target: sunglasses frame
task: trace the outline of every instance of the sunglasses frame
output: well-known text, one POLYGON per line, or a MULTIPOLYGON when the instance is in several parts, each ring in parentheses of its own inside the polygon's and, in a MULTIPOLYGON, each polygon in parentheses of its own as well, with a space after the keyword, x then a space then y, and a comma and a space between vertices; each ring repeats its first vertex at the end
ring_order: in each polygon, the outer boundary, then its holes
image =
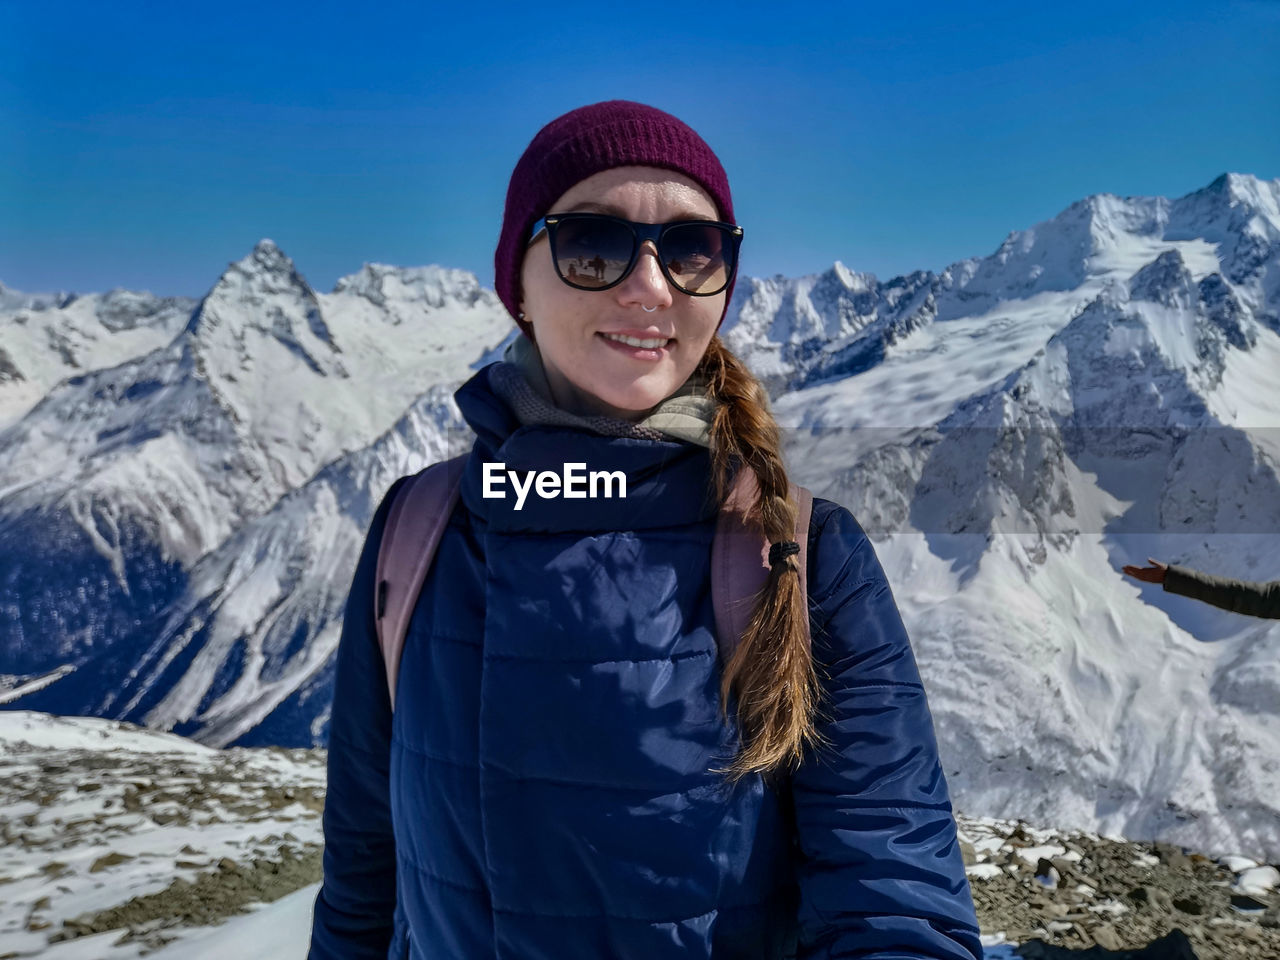
POLYGON ((688 296, 714 296, 724 291, 733 281, 737 271, 739 251, 744 232, 740 226, 728 222, 703 219, 689 219, 658 223, 642 223, 607 214, 583 212, 572 212, 561 214, 549 214, 535 222, 532 227, 529 245, 533 244, 545 230, 548 236, 553 267, 561 281, 575 289, 591 291, 604 291, 621 284, 635 268, 644 242, 648 240, 654 243, 660 268, 667 281, 674 289, 688 296), (605 285, 584 286, 569 280, 561 271, 556 254, 558 228, 566 220, 610 221, 628 227, 633 237, 631 257, 626 267, 617 279, 605 285), (720 228, 727 236, 731 259, 725 281, 719 288, 708 292, 687 290, 673 278, 662 256, 662 238, 670 229, 691 224, 720 228))

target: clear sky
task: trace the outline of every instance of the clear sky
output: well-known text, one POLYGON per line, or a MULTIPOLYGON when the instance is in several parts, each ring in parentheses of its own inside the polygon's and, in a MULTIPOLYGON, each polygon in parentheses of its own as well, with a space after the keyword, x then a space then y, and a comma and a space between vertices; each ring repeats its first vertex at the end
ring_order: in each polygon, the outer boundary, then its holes
POLYGON ((199 296, 261 237, 274 238, 318 291, 370 260, 406 266, 434 263, 473 270, 488 285, 507 181, 517 157, 540 126, 566 109, 612 97, 645 101, 674 113, 700 132, 725 162, 745 235, 744 272, 796 275, 824 270, 836 259, 885 278, 992 252, 1010 230, 1027 227, 1091 193, 1184 195, 1226 171, 1280 177, 1280 0, 1035 3, 811 3, 786 13, 784 3, 346 3, 0 0, 0 283, 26 291, 132 289, 199 296))

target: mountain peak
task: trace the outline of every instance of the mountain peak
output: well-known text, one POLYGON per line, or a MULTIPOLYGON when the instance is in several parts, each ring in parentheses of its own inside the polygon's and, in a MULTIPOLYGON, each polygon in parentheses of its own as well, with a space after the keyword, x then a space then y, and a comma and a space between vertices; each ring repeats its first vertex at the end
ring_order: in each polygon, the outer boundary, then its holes
POLYGON ((1280 248, 1280 179, 1264 180, 1252 175, 1227 172, 1221 175, 1208 185, 1173 201, 1166 239, 1202 239, 1217 246, 1217 254, 1223 276, 1236 285, 1266 284, 1264 278, 1271 269, 1276 250, 1280 248))
POLYGON ((1134 236, 1154 236, 1161 232, 1167 220, 1168 202, 1164 197, 1136 196, 1121 197, 1110 193, 1097 193, 1089 196, 1070 207, 1055 219, 1060 222, 1070 222, 1072 212, 1089 231, 1089 243, 1094 252, 1114 245, 1123 234, 1134 236))
POLYGON ((337 349, 322 315, 316 295, 291 261, 272 240, 263 238, 247 256, 230 264, 193 313, 186 330, 207 347, 220 341, 237 356, 245 352, 244 336, 251 330, 278 340, 318 372, 328 366, 315 360, 313 349, 319 340, 331 352, 337 349))
POLYGON ((272 240, 264 238, 255 245, 248 255, 237 261, 230 263, 208 294, 207 299, 224 299, 230 297, 238 299, 286 294, 314 300, 314 293, 306 281, 297 270, 293 262, 272 240))
POLYGON ((1224 172, 1217 177, 1204 189, 1208 191, 1223 192, 1229 190, 1233 175, 1229 172, 1224 172))
POLYGON ((440 308, 450 303, 471 306, 491 295, 482 288, 476 275, 466 270, 431 265, 419 267, 398 267, 376 262, 366 262, 357 273, 343 276, 337 282, 332 293, 359 296, 384 309, 395 303, 424 305, 431 308, 440 308))
POLYGON ((1234 197, 1243 198, 1255 195, 1262 181, 1254 175, 1237 173, 1228 171, 1218 175, 1204 190, 1221 193, 1234 197))
POLYGON ((279 274, 297 274, 294 265, 290 258, 270 238, 263 238, 258 241, 248 255, 236 264, 248 272, 279 274))
POLYGON ((841 260, 836 260, 831 267, 825 272, 824 276, 833 278, 846 289, 852 292, 864 292, 868 290, 874 290, 876 286, 876 278, 873 274, 857 272, 850 269, 841 260))
POLYGON ((1251 174, 1224 172, 1206 186, 1179 199, 1176 203, 1179 208, 1194 210, 1202 216, 1212 212, 1219 212, 1242 206, 1250 213, 1258 213, 1275 223, 1280 221, 1280 179, 1268 181, 1251 174))

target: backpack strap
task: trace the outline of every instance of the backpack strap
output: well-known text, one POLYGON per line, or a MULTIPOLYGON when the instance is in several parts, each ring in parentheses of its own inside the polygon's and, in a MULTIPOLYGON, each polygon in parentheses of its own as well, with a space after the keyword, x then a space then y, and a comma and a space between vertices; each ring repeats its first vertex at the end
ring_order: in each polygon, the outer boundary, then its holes
MULTIPOLYGON (((718 517, 711 553, 711 585, 717 637, 722 663, 727 663, 745 632, 756 606, 756 599, 767 583, 770 569, 768 559, 770 545, 761 535, 759 525, 750 516, 758 497, 758 487, 754 471, 740 468, 718 517)), ((802 596, 807 598, 807 547, 813 495, 805 488, 790 484, 790 496, 797 505, 794 539, 801 549, 797 558, 802 596)), ((804 613, 808 618, 807 600, 804 613)))
POLYGON ((462 473, 467 459, 465 455, 432 465, 411 478, 399 488, 391 505, 379 550, 376 569, 376 631, 385 666, 391 705, 394 710, 399 663, 413 611, 451 513, 459 497, 462 473))

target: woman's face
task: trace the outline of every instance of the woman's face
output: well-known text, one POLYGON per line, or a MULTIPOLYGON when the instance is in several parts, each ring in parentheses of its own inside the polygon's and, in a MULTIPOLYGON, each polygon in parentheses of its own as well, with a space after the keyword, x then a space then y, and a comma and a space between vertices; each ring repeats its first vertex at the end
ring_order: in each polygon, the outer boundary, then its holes
MULTIPOLYGON (((619 285, 603 291, 579 290, 559 280, 552 261, 549 242, 544 232, 526 251, 521 272, 524 317, 532 326, 555 402, 562 408, 581 413, 601 413, 635 421, 672 394, 689 378, 707 349, 724 309, 726 293, 696 298, 674 289, 663 275, 652 242, 643 244, 635 268, 619 285), (619 336, 643 340, 662 340, 661 345, 638 347, 617 341, 619 336)), ((633 165, 606 170, 578 182, 553 203, 548 213, 589 212, 612 214, 635 222, 660 223, 683 219, 719 219, 719 213, 710 195, 693 180, 678 172, 633 165)))

